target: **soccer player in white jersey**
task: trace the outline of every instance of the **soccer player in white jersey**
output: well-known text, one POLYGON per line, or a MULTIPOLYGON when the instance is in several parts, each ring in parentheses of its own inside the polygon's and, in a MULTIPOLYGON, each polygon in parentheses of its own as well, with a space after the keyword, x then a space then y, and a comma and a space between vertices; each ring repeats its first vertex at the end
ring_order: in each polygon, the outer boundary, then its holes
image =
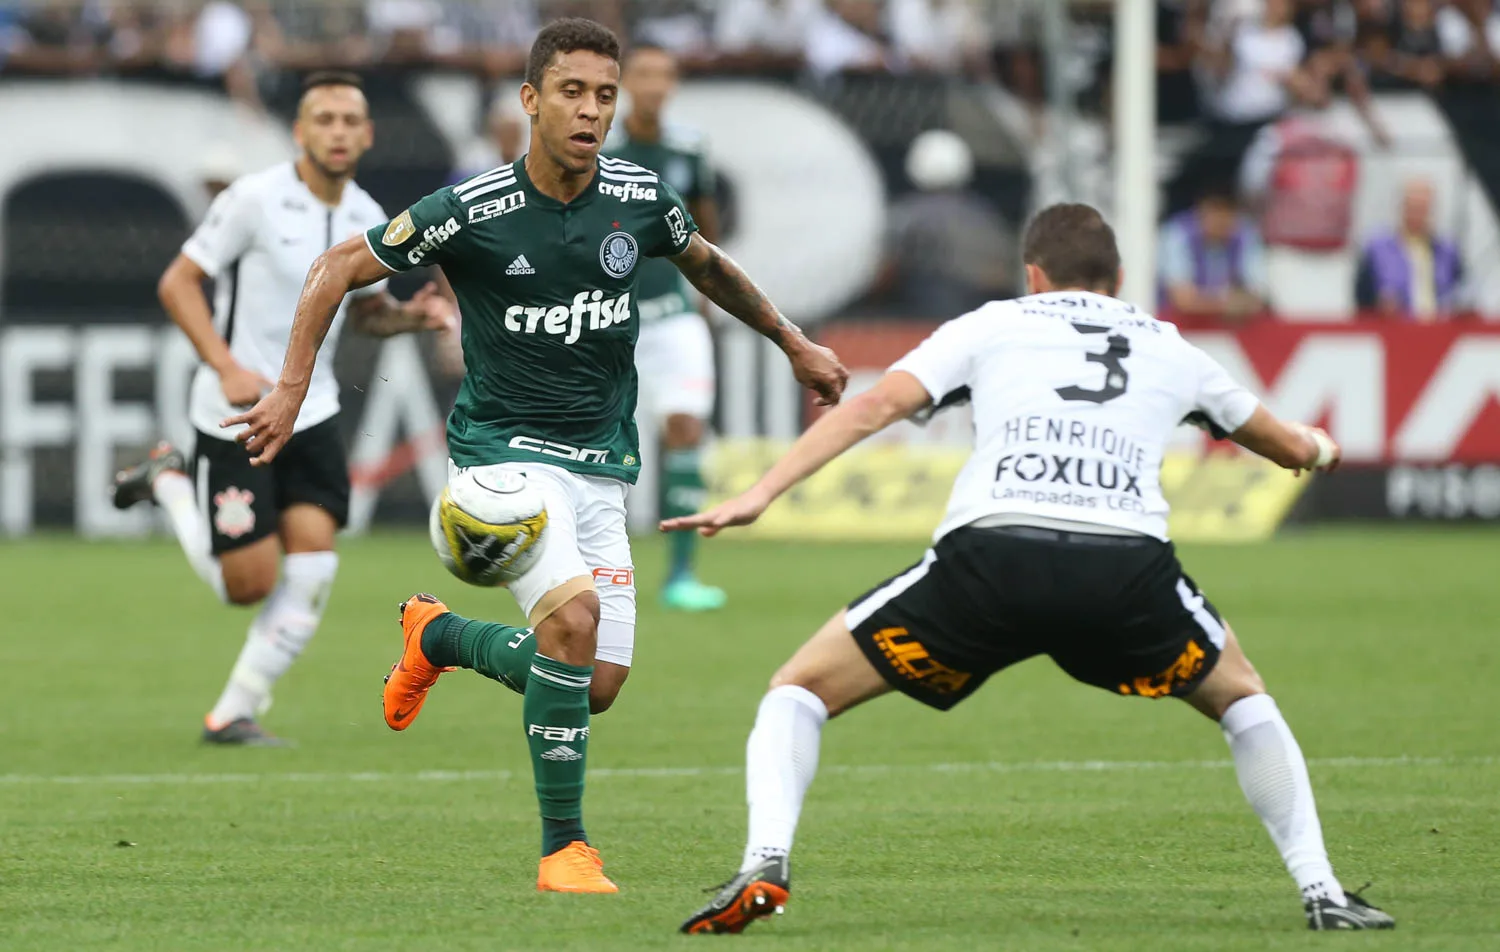
POLYGON ((747 744, 748 841, 739 874, 681 927, 685 933, 735 932, 786 904, 790 893, 788 856, 805 793, 816 770, 822 727, 828 719, 894 689, 943 711, 969 696, 991 675, 1024 659, 1046 653, 1074 679, 1125 695, 1180 698, 1219 724, 1230 747, 1242 790, 1266 828, 1300 890, 1310 929, 1392 928, 1392 918, 1341 887, 1327 857, 1303 753, 1228 625, 1181 568, 1167 536, 1167 506, 1157 482, 1164 444, 1187 418, 1290 470, 1327 469, 1339 463, 1340 450, 1324 431, 1279 420, 1173 326, 1116 299, 1121 264, 1113 233, 1096 210, 1083 205, 1056 205, 1038 214, 1023 241, 1029 297, 986 305, 943 325, 870 390, 821 418, 752 489, 702 514, 663 522, 664 530, 698 530, 705 535, 753 522, 776 497, 861 440, 897 422, 962 399, 973 400, 975 448, 958 477, 933 545, 919 562, 838 611, 774 676, 747 744))
MULTIPOLYGON (((310 264, 326 249, 387 219, 383 209, 353 181, 358 161, 374 140, 368 107, 356 75, 328 72, 308 77, 292 133, 302 154, 294 161, 241 177, 215 199, 205 219, 161 277, 159 292, 165 309, 194 345, 202 362, 191 385, 189 415, 197 434, 194 464, 170 444, 160 444, 145 463, 118 474, 113 488, 115 505, 121 509, 149 500, 163 508, 193 570, 226 603, 261 606, 220 698, 204 719, 203 740, 220 744, 267 745, 278 743, 256 720, 269 705, 273 686, 309 642, 318 626, 338 564, 333 535, 346 522, 350 486, 339 422, 339 388, 328 360, 318 366, 286 452, 270 467, 254 467, 235 437, 241 428, 221 429, 220 422, 268 392, 283 360, 295 310, 310 264), (207 277, 216 281, 216 305, 211 309, 202 286, 207 277)), ((394 300, 381 282, 350 294, 343 309, 356 330, 378 336, 454 326, 455 308, 430 283, 404 304, 394 300)), ((335 350, 343 313, 322 343, 327 352, 335 350)))

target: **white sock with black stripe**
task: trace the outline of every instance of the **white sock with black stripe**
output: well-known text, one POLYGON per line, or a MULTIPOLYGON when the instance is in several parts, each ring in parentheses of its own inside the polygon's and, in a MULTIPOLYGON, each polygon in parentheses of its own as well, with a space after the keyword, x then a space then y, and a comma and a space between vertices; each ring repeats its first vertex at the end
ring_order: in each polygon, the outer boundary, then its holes
POLYGON ((747 743, 746 789, 749 808, 749 829, 741 872, 749 870, 767 857, 789 854, 804 798, 817 770, 822 727, 828 719, 828 711, 820 697, 799 686, 785 685, 772 689, 761 702, 754 728, 747 743))
POLYGON ((1324 843, 1305 760, 1297 742, 1270 695, 1260 694, 1246 697, 1229 706, 1219 722, 1231 750, 1242 791, 1262 821, 1305 899, 1326 897, 1343 906, 1347 899, 1332 869, 1324 843))
POLYGON ((226 597, 225 585, 219 561, 212 553, 210 532, 206 517, 198 502, 193 483, 185 474, 171 469, 158 474, 152 485, 153 497, 164 512, 184 554, 195 573, 212 588, 222 602, 226 597))

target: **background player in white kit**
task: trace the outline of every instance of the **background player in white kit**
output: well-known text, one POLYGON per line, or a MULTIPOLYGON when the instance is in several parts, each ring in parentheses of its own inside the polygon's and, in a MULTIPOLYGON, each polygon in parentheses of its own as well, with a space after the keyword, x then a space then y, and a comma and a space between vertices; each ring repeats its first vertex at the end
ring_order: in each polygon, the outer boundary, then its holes
POLYGON ((1223 728, 1245 796, 1260 817, 1299 887, 1310 929, 1392 928, 1393 918, 1342 889, 1328 861, 1303 753, 1227 624, 1180 567, 1166 533, 1168 508, 1157 483, 1163 448, 1177 424, 1188 417, 1290 470, 1332 468, 1340 450, 1324 431, 1278 420, 1207 355, 1181 338, 1176 328, 1114 298, 1121 274, 1114 235, 1097 211, 1084 205, 1058 205, 1041 212, 1027 229, 1024 253, 1030 297, 989 304, 949 322, 894 366, 876 387, 821 418, 753 488, 705 513, 663 523, 664 530, 700 529, 705 535, 754 521, 775 498, 854 444, 897 421, 969 397, 975 409, 975 448, 956 481, 944 520, 923 560, 842 609, 774 675, 747 745, 748 842, 739 874, 682 926, 683 932, 734 932, 782 907, 790 896, 788 855, 805 793, 816 770, 822 728, 827 719, 895 689, 944 711, 974 692, 992 673, 1042 653, 1080 681, 1128 695, 1180 697, 1223 728))
MULTIPOLYGON (((203 360, 190 387, 190 415, 197 437, 193 478, 184 454, 167 444, 159 445, 148 461, 116 476, 113 502, 122 509, 150 499, 163 508, 192 568, 224 601, 237 605, 262 604, 221 697, 205 719, 203 739, 217 744, 277 744, 255 719, 270 703, 271 689, 316 632, 337 567, 333 536, 348 518, 349 478, 338 418, 339 390, 330 359, 319 364, 286 452, 270 467, 254 467, 235 437, 241 428, 222 429, 221 421, 262 397, 281 368, 297 301, 310 265, 325 249, 388 218, 382 209, 353 179, 359 159, 373 142, 373 129, 359 79, 348 73, 319 73, 308 77, 293 130, 300 158, 240 178, 215 199, 204 221, 163 274, 159 288, 162 303, 203 360), (216 280, 216 306, 211 310, 202 286, 209 276, 216 280)), ((344 306, 354 328, 378 336, 454 326, 456 309, 430 283, 403 305, 391 297, 382 282, 352 293, 344 306)), ((322 344, 330 352, 336 349, 343 313, 322 344)))

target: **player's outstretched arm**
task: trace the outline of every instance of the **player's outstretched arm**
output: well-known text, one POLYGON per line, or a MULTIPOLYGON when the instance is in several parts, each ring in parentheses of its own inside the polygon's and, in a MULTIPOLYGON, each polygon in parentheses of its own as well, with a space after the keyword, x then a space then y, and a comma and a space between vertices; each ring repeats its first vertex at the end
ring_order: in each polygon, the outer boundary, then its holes
POLYGON ((1254 412, 1248 421, 1229 436, 1234 442, 1284 468, 1297 471, 1318 469, 1329 470, 1336 468, 1341 459, 1341 449, 1324 430, 1299 423, 1282 421, 1260 405, 1254 412))
POLYGON ((887 374, 872 388, 826 414, 811 426, 755 485, 739 496, 702 513, 660 522, 661 531, 699 530, 703 536, 712 536, 725 527, 751 524, 780 495, 859 442, 898 421, 908 418, 931 402, 931 397, 916 377, 904 371, 894 371, 887 374))
POLYGON ((351 290, 372 284, 389 274, 390 270, 373 255, 362 235, 335 245, 317 258, 309 270, 297 307, 281 374, 273 389, 248 412, 227 419, 221 424, 224 428, 244 423, 247 428, 236 437, 248 450, 253 466, 270 464, 292 434, 295 421, 307 391, 318 352, 345 295, 351 290))
POLYGON ((681 272, 699 291, 725 311, 774 342, 786 353, 799 383, 817 393, 819 405, 834 405, 840 401, 849 373, 831 350, 811 342, 796 325, 782 315, 759 287, 723 250, 695 233, 682 253, 671 258, 681 272))

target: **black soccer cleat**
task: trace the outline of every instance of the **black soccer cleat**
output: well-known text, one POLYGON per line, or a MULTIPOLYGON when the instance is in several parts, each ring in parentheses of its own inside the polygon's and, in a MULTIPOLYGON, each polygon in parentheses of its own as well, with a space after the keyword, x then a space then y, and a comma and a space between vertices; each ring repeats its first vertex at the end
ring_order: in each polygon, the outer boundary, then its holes
POLYGON ((788 857, 783 855, 769 857, 750 870, 739 874, 720 888, 712 901, 682 924, 679 931, 685 934, 738 934, 756 919, 783 913, 790 894, 789 868, 788 857))
POLYGON ((146 461, 116 474, 112 486, 112 500, 116 509, 126 510, 141 502, 153 499, 152 487, 155 479, 162 473, 168 471, 187 472, 187 462, 183 453, 164 440, 152 450, 146 461))
POLYGON ((1394 929, 1396 924, 1392 916, 1365 901, 1358 892, 1346 892, 1347 905, 1339 906, 1327 897, 1308 898, 1304 903, 1309 929, 1314 931, 1394 929))
POLYGON ((251 718, 239 718, 215 729, 206 722, 202 734, 203 743, 225 746, 267 747, 290 747, 291 743, 268 732, 251 718))

